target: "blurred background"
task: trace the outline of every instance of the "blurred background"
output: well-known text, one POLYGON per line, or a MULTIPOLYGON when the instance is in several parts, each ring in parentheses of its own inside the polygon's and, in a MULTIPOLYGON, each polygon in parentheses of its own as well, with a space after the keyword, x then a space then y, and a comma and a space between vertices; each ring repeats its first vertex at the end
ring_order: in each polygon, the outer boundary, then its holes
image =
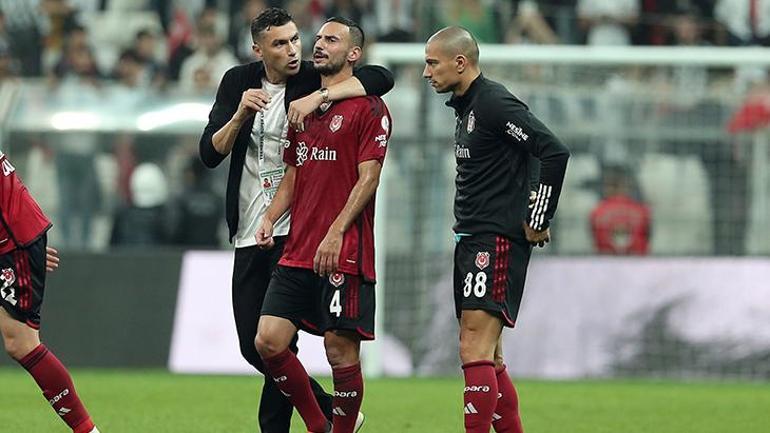
POLYGON ((227 166, 207 171, 197 159, 197 144, 221 76, 233 65, 253 61, 249 22, 267 6, 288 8, 300 29, 305 53, 312 49, 313 35, 327 17, 341 15, 360 22, 367 34, 369 62, 387 65, 395 73, 396 88, 385 98, 394 117, 394 131, 378 197, 379 311, 381 340, 367 353, 372 375, 455 374, 458 364, 451 295, 454 152, 452 113, 422 80, 423 42, 439 28, 453 23, 466 27, 480 40, 483 73, 505 84, 573 150, 550 246, 534 254, 519 327, 506 335, 506 349, 513 374, 548 378, 646 376, 768 379, 770 375, 770 94, 770 0, 284 0, 0 0, 0 144, 54 224, 48 242, 62 250, 64 263, 52 280, 44 308, 44 335, 72 366, 159 366, 185 372, 249 372, 238 355, 229 307, 231 252, 224 225, 224 194, 227 166), (210 360, 213 346, 230 353, 210 360))

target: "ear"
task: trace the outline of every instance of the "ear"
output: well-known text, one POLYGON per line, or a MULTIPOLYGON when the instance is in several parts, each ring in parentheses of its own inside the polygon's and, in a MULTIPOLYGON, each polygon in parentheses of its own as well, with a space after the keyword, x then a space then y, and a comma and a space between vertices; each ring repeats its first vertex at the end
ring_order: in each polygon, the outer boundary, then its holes
POLYGON ((262 51, 260 45, 256 43, 252 44, 252 50, 254 53, 255 57, 259 60, 263 60, 262 51))
POLYGON ((346 59, 349 63, 354 63, 360 60, 362 56, 362 51, 361 47, 355 46, 348 52, 346 59))
POLYGON ((468 65, 468 61, 466 57, 462 55, 457 55, 455 58, 456 69, 459 74, 462 74, 467 67, 468 65))

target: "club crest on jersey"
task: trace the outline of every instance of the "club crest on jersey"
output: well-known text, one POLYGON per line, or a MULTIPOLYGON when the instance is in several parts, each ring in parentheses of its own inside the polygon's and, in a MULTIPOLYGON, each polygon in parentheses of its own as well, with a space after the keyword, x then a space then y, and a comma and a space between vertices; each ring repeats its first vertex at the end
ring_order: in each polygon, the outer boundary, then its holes
POLYGON ((488 267, 490 260, 490 253, 488 252, 478 252, 475 260, 475 264, 478 268, 479 270, 483 270, 487 267, 488 267))
POLYGON ((329 129, 330 129, 332 133, 337 131, 341 128, 344 118, 342 115, 335 115, 332 119, 329 125, 329 129))
POLYGON ((475 128, 475 121, 476 121, 474 112, 472 111, 471 111, 468 117, 467 126, 467 133, 472 133, 475 128))
POLYGON ((335 272, 337 273, 332 273, 329 277, 329 282, 335 287, 340 287, 345 281, 345 277, 343 273, 335 272))

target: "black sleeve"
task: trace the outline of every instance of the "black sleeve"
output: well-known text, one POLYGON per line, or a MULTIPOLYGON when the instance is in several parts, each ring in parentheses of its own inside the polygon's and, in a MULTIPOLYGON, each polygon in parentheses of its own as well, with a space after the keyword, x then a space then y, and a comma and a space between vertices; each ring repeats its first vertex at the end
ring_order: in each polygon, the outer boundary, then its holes
MULTIPOLYGON (((482 101, 484 116, 491 120, 493 131, 507 143, 524 149, 532 156, 539 160, 539 180, 536 185, 537 198, 528 218, 527 222, 534 230, 543 230, 549 227, 550 222, 556 211, 570 153, 568 149, 560 140, 521 103, 508 92, 504 94, 486 94, 482 101)), ((528 175, 533 174, 531 169, 528 175)))
POLYGON ((394 86, 394 81, 393 74, 387 69, 381 66, 375 65, 367 65, 354 69, 354 75, 362 84, 368 96, 383 96, 389 92, 394 86))
POLYGON ((241 95, 237 94, 237 82, 234 69, 230 69, 223 77, 218 89, 215 102, 209 114, 209 119, 200 139, 199 144, 199 155, 204 165, 210 168, 214 168, 220 164, 227 156, 220 153, 215 149, 212 141, 213 135, 225 125, 232 117, 237 110, 238 104, 240 103, 241 95))

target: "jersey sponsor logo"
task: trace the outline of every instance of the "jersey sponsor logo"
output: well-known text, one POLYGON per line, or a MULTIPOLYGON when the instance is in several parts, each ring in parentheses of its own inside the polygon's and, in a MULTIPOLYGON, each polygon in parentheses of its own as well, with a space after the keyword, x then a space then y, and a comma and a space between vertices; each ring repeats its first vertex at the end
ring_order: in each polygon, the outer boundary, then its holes
POLYGON ((490 261, 490 253, 488 252, 478 252, 475 260, 475 264, 478 268, 480 270, 484 270, 489 265, 490 261))
POLYGON ((456 158, 461 159, 470 159, 471 157, 469 148, 456 144, 455 147, 455 154, 456 158))
POLYGON ((314 146, 311 151, 310 159, 320 161, 337 161, 337 151, 328 147, 320 148, 320 149, 314 146))
POLYGON ((379 134, 375 139, 375 141, 378 145, 378 147, 386 147, 387 145, 387 135, 385 134, 379 134))
POLYGON ((296 150, 296 166, 302 166, 308 157, 308 148, 305 142, 298 142, 296 150))
POLYGON ((341 115, 334 115, 329 125, 329 128, 333 133, 338 131, 341 127, 343 123, 344 117, 341 115))
POLYGON ((337 272, 336 273, 332 273, 329 277, 329 282, 335 287, 339 287, 343 284, 344 284, 345 279, 344 274, 337 272))
POLYGON ((515 138, 519 141, 527 141, 529 135, 525 133, 522 128, 516 125, 512 122, 507 122, 506 126, 509 129, 505 132, 515 138))
POLYGON ((296 164, 298 167, 304 165, 308 160, 321 161, 337 161, 337 151, 326 146, 322 148, 315 147, 309 148, 305 142, 298 142, 296 150, 296 164))
POLYGON ((390 124, 387 116, 383 116, 381 120, 381 126, 385 133, 379 135, 375 138, 375 142, 378 143, 378 147, 387 147, 387 135, 389 131, 390 124))
POLYGON ((357 391, 334 391, 334 397, 349 398, 354 398, 358 396, 358 395, 357 391))
POLYGON ((466 129, 468 134, 472 133, 475 128, 475 121, 476 121, 474 112, 472 110, 468 116, 467 127, 466 129))

